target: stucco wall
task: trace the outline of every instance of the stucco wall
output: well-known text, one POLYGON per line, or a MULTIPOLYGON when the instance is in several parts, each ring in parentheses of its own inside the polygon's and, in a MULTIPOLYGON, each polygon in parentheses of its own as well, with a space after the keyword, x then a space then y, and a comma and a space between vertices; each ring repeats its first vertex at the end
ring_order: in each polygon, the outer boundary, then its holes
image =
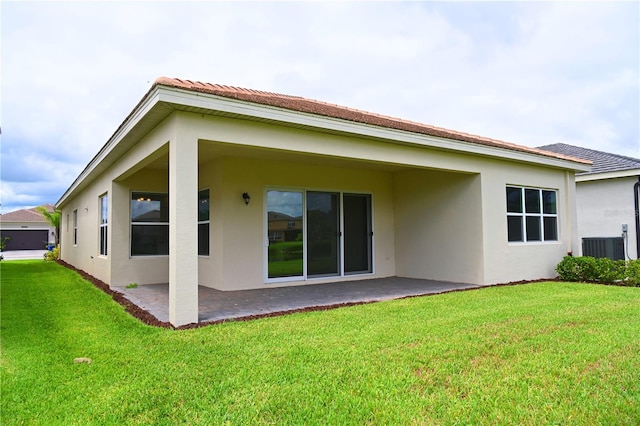
MULTIPOLYGON (((99 197, 106 193, 110 193, 111 183, 109 177, 104 175, 94 181, 92 185, 81 192, 61 209, 61 259, 70 264, 94 276, 107 283, 111 282, 111 273, 109 257, 99 255, 99 230, 100 214, 99 197), (77 209, 77 244, 74 244, 73 213, 77 209)), ((109 196, 108 202, 110 207, 112 202, 109 196)))
POLYGON ((476 174, 464 174, 430 170, 410 170, 396 173, 394 177, 395 221, 396 233, 397 275, 406 277, 432 279, 458 282, 483 283, 482 222, 482 208, 480 176, 476 174))
MULTIPOLYGON (((578 232, 580 240, 585 237, 618 237, 622 235, 622 224, 628 224, 628 245, 625 241, 625 246, 628 250, 628 254, 631 259, 638 259, 636 243, 635 214, 634 199, 634 186, 637 181, 637 177, 625 177, 600 180, 577 182, 576 204, 578 211, 578 232)), ((580 254, 582 254, 582 249, 580 245, 580 254)))
POLYGON ((484 262, 484 283, 488 284, 556 277, 555 266, 568 252, 574 250, 577 242, 572 224, 575 224, 575 204, 573 200, 575 186, 573 173, 496 160, 488 160, 482 163, 482 178, 484 262), (549 242, 509 243, 507 237, 505 188, 508 185, 557 190, 558 226, 558 241, 549 242))
POLYGON ((63 207, 63 224, 74 208, 78 208, 79 240, 77 247, 72 244, 72 230, 63 226, 62 259, 114 285, 145 284, 168 281, 169 259, 165 256, 130 258, 129 253, 130 237, 129 208, 131 191, 168 191, 167 143, 184 138, 198 138, 201 152, 208 151, 200 160, 197 189, 209 188, 211 198, 210 255, 198 258, 199 284, 226 290, 335 281, 336 277, 265 285, 265 265, 264 196, 267 189, 298 189, 370 193, 372 197, 374 236, 374 275, 344 276, 344 280, 396 275, 486 284, 555 276, 554 267, 569 250, 577 246, 572 227, 575 222, 573 174, 557 169, 479 156, 418 147, 235 119, 176 112, 144 137, 99 177, 66 201, 63 207), (505 185, 515 185, 558 190, 559 242, 508 244, 507 239, 505 185), (98 256, 98 196, 109 192, 109 257, 98 256), (240 196, 244 192, 251 194, 251 202, 247 207, 240 196))
MULTIPOLYGON (((200 188, 210 188, 211 204, 211 255, 199 258, 200 284, 224 290, 230 290, 304 284, 305 280, 265 284, 265 261, 266 235, 264 229, 264 198, 267 189, 297 189, 365 193, 373 194, 374 257, 374 274, 343 277, 347 280, 391 276, 395 274, 392 180, 391 173, 360 168, 348 168, 242 158, 227 157, 203 165, 200 170, 200 188), (251 195, 250 204, 246 206, 241 196, 244 191, 251 195)), ((305 281, 315 283, 330 281, 336 281, 336 277, 305 281)))
POLYGON ((131 283, 146 284, 164 283, 168 282, 168 271, 169 265, 167 256, 130 256, 130 208, 131 192, 135 191, 150 192, 168 192, 168 186, 166 170, 144 169, 120 181, 114 182, 112 193, 113 199, 111 211, 112 222, 119 226, 113 226, 110 238, 112 245, 110 253, 112 265, 112 277, 111 286, 125 286, 131 283))

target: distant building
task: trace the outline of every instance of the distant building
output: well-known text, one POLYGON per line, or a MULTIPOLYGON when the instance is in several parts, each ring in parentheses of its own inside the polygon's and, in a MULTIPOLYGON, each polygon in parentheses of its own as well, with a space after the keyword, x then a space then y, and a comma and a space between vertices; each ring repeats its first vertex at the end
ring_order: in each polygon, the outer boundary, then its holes
MULTIPOLYGON (((35 208, 23 209, 0 215, 0 237, 7 238, 4 251, 21 250, 43 250, 50 244, 55 244, 55 230, 43 216, 37 212, 35 208)), ((54 211, 54 206, 46 203, 44 206, 48 211, 54 211)))
POLYGON ((622 244, 623 256, 618 249, 617 258, 637 259, 640 252, 640 223, 639 210, 640 188, 640 159, 559 143, 540 147, 540 149, 593 161, 593 166, 590 171, 576 173, 576 197, 578 234, 582 242, 582 255, 592 255, 598 244, 604 244, 605 239, 617 238, 622 244), (588 253, 584 253, 585 247, 588 253))

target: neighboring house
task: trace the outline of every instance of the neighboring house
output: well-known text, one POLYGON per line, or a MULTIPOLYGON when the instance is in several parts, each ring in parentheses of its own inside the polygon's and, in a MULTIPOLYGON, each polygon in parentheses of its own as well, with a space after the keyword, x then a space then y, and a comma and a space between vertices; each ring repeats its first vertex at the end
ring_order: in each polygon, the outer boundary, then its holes
MULTIPOLYGON (((33 208, 29 209, 23 209, 0 215, 0 238, 7 238, 4 251, 21 250, 42 250, 46 249, 48 244, 55 244, 55 230, 44 217, 33 208)), ((46 203, 44 206, 48 211, 54 211, 54 206, 46 203)))
POLYGON ((169 283, 169 318, 174 326, 198 322, 198 285, 224 290, 254 289, 397 276, 480 284, 489 284, 556 276, 554 266, 579 243, 575 230, 575 172, 588 171, 590 161, 298 97, 160 77, 56 204, 62 212, 61 259, 112 285, 169 283))
POLYGON ((640 188, 640 159, 559 143, 539 148, 566 155, 587 159, 593 162, 592 170, 578 173, 576 177, 576 200, 578 219, 578 234, 586 251, 581 247, 580 255, 595 255, 603 249, 620 248, 613 251, 617 258, 637 259, 640 252, 640 217, 639 210, 640 188))

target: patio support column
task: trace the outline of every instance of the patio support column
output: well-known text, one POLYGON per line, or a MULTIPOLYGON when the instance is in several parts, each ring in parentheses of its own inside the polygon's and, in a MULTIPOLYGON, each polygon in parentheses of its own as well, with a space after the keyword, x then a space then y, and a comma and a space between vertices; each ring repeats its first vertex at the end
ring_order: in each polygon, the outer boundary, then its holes
POLYGON ((179 326, 198 322, 198 262, 197 249, 198 235, 197 231, 198 207, 198 146, 197 139, 192 135, 181 133, 179 125, 175 135, 169 143, 169 320, 172 325, 179 326))

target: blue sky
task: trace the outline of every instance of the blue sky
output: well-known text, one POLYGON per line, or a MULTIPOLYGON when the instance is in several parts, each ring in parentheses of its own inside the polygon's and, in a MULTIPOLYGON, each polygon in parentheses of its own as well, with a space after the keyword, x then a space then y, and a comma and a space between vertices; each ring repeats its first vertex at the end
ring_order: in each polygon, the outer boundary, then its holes
POLYGON ((0 213, 56 201, 144 95, 157 77, 167 76, 297 95, 530 146, 562 142, 640 158, 640 40, 640 2, 98 2, 1 2, 1 128, 0 213))

